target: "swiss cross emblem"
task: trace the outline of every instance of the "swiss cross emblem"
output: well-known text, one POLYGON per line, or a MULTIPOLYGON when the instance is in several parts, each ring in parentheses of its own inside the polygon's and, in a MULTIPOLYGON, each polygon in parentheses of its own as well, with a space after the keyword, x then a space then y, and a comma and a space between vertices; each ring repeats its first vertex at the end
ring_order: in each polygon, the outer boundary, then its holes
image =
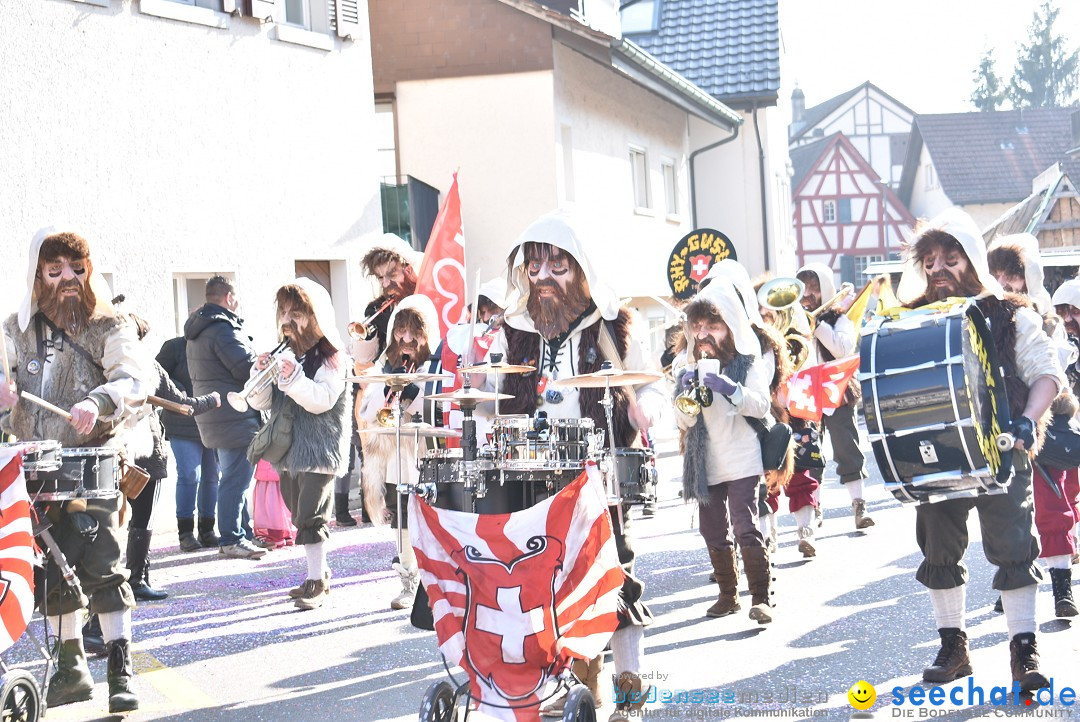
POLYGON ((554 576, 563 564, 563 543, 550 536, 533 536, 525 545, 525 553, 507 548, 483 550, 468 545, 452 554, 464 579, 467 602, 464 622, 465 652, 464 662, 505 700, 521 700, 533 695, 545 685, 554 671, 558 631, 554 611, 554 576), (498 558, 504 554, 511 557, 508 561, 498 558))
POLYGON ((702 254, 689 255, 689 275, 692 280, 699 282, 703 280, 707 275, 712 265, 713 259, 712 255, 702 254))

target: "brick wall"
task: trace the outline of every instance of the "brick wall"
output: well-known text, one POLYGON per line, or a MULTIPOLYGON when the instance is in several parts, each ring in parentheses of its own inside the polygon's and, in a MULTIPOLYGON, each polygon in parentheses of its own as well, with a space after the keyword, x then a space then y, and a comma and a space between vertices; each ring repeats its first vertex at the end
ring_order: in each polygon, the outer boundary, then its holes
POLYGON ((393 93, 396 81, 414 80, 547 70, 553 68, 552 29, 548 23, 495 0, 369 0, 374 86, 376 94, 393 93))

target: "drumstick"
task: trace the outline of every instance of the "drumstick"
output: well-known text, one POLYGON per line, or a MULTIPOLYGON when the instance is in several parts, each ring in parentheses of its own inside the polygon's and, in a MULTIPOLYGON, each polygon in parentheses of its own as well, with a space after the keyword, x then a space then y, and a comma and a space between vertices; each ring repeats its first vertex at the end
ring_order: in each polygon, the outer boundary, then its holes
POLYGON ((174 402, 157 396, 149 395, 146 400, 151 404, 176 413, 187 416, 193 415, 194 410, 191 406, 174 402))
POLYGON ((19 393, 21 397, 50 411, 70 421, 73 419, 72 415, 68 412, 52 404, 51 403, 24 390, 19 393))
POLYGON ((1 323, 0 326, 0 350, 2 365, 2 370, 5 382, 10 384, 13 380, 6 345, 7 343, 6 334, 1 323))

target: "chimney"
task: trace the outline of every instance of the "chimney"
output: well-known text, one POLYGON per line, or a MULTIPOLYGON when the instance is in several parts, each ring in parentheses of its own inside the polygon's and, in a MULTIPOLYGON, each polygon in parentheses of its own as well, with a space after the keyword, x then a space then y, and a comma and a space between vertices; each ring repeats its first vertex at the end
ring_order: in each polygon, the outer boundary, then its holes
MULTIPOLYGON (((801 126, 803 122, 805 109, 805 97, 803 92, 797 84, 791 95, 792 115, 792 126, 797 128, 801 126)), ((1075 128, 1075 118, 1074 120, 1074 130, 1075 128)))
POLYGON ((1071 157, 1080 159, 1080 110, 1075 110, 1070 114, 1071 124, 1071 147, 1068 153, 1071 157))

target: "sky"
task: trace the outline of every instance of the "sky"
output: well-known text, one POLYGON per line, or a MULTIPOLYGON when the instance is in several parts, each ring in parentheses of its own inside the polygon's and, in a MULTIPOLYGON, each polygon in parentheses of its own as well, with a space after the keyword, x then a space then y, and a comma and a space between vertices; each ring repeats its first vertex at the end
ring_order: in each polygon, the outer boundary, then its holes
MULTIPOLYGON (((1025 41, 1039 0, 778 0, 782 51, 780 96, 785 110, 796 81, 805 94, 807 109, 869 80, 917 113, 973 112, 969 97, 974 87, 973 73, 984 50, 993 48, 997 73, 1006 83, 1012 75, 1020 44, 1025 41)), ((1055 31, 1065 36, 1071 50, 1080 45, 1080 0, 1056 0, 1061 11, 1055 24, 1055 31)))

